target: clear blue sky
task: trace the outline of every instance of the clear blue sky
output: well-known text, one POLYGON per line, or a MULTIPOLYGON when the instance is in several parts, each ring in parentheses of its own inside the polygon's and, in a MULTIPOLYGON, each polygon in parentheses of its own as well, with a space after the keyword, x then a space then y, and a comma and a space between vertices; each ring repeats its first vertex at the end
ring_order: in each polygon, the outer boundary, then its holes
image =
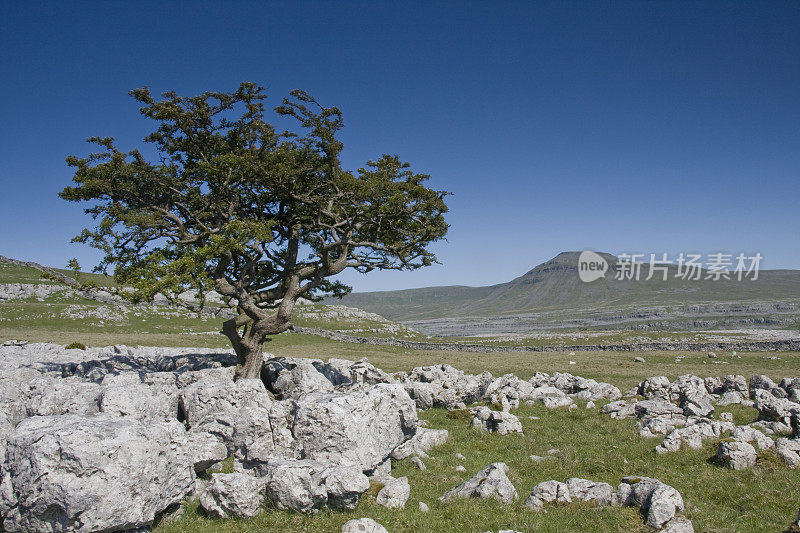
POLYGON ((432 174, 431 185, 452 191, 449 241, 435 246, 443 265, 411 273, 376 273, 343 277, 361 291, 449 284, 481 285, 509 280, 562 251, 588 248, 611 252, 761 252, 765 268, 800 268, 800 2, 764 2, 390 3, 370 2, 200 3, 162 2, 1 3, 0 8, 0 108, 4 122, 0 134, 0 253, 61 267, 74 255, 87 267, 98 257, 92 249, 67 242, 88 221, 79 206, 59 200, 56 193, 72 179, 64 156, 87 154, 89 135, 115 136, 123 147, 137 146, 150 127, 126 92, 140 86, 186 93, 233 89, 241 81, 257 81, 266 87, 275 106, 290 89, 301 88, 345 112, 345 165, 352 169, 385 152, 400 154, 416 170, 432 174))

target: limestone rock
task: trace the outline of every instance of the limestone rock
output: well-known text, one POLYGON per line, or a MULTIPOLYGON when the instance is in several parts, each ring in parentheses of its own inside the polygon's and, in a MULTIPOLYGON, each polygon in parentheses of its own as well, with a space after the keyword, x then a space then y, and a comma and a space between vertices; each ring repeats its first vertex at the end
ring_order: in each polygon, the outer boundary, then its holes
POLYGON ((344 524, 340 533, 388 533, 386 529, 380 524, 369 518, 362 518, 360 519, 353 519, 344 524))
POLYGON ((410 495, 410 487, 407 476, 394 479, 387 480, 376 496, 376 501, 378 504, 391 509, 403 509, 410 495))
POLYGON ((213 375, 201 379, 183 389, 181 397, 181 403, 187 424, 191 427, 208 415, 216 412, 223 411, 231 407, 260 407, 268 410, 273 403, 260 379, 242 379, 235 382, 231 379, 227 379, 213 375))
POLYGON ((594 502, 600 505, 611 505, 614 494, 614 489, 610 484, 596 482, 580 478, 571 478, 565 483, 554 480, 542 482, 536 485, 524 504, 526 508, 538 511, 547 503, 569 503, 576 501, 594 502))
POLYGON ((275 370, 277 366, 276 360, 271 360, 268 364, 272 364, 275 376, 270 383, 270 390, 283 399, 291 398, 296 399, 300 398, 307 394, 314 392, 330 392, 334 390, 333 384, 322 374, 317 369, 312 363, 303 361, 297 363, 290 369, 284 366, 279 370, 275 370))
POLYGON ((358 465, 365 471, 370 471, 380 464, 399 446, 415 434, 417 419, 415 404, 401 386, 394 384, 378 384, 365 391, 350 394, 334 393, 311 393, 298 400, 291 426, 291 431, 298 444, 301 456, 323 462, 344 465, 358 465))
POLYGON ((517 417, 509 412, 501 411, 493 411, 486 407, 477 407, 470 410, 473 416, 472 421, 472 427, 478 429, 492 433, 496 433, 500 435, 505 435, 511 433, 522 433, 522 427, 521 423, 517 417))
POLYGON ((367 491, 370 485, 369 480, 357 466, 332 466, 323 471, 321 477, 323 480, 328 497, 327 506, 334 509, 354 509, 357 505, 361 495, 367 491))
POLYGON ((85 382, 75 378, 61 378, 41 377, 29 382, 29 390, 27 394, 26 411, 27 416, 43 416, 69 414, 82 415, 90 415, 98 412, 99 408, 98 403, 100 395, 100 386, 95 383, 85 382))
POLYGON ((391 457, 399 460, 404 459, 413 455, 427 452, 433 448, 444 444, 447 440, 449 436, 449 432, 445 430, 434 429, 418 427, 416 432, 413 437, 396 448, 392 452, 391 457))
POLYGON ((232 473, 228 474, 213 474, 210 481, 204 485, 198 496, 199 503, 208 515, 220 518, 234 517, 243 518, 252 518, 257 514, 263 502, 266 485, 266 480, 240 473, 232 473))
POLYGON ((742 442, 755 442, 759 450, 773 449, 776 443, 768 436, 754 427, 750 426, 737 426, 731 433, 731 439, 742 442))
POLYGON ((169 386, 165 383, 160 383, 158 389, 144 384, 140 379, 138 374, 132 373, 109 375, 103 379, 100 403, 100 411, 117 416, 130 416, 142 420, 154 418, 176 418, 178 413, 179 391, 176 385, 169 386))
POLYGON ((531 394, 531 399, 525 403, 529 403, 536 401, 543 403, 548 408, 555 408, 568 406, 574 403, 574 400, 561 390, 553 386, 546 385, 534 389, 531 394))
POLYGON ((519 498, 516 490, 506 475, 508 468, 505 463, 499 462, 490 465, 468 480, 446 492, 439 500, 444 503, 460 498, 495 498, 507 504, 519 498))
POLYGON ((324 465, 315 461, 305 459, 301 460, 276 460, 269 463, 265 472, 266 484, 266 493, 277 509, 293 509, 300 512, 307 513, 315 512, 327 503, 327 493, 322 476, 324 465))
POLYGON ((651 478, 625 477, 617 489, 617 505, 639 507, 645 515, 647 525, 656 528, 661 528, 679 512, 684 511, 684 502, 679 492, 672 487, 665 484, 656 479, 651 478))
POLYGON ((544 503, 548 502, 565 503, 572 503, 567 484, 553 480, 540 483, 536 485, 531 493, 524 503, 524 506, 533 510, 538 510, 542 508, 544 503))
POLYGON ((150 526, 158 513, 179 502, 193 490, 195 477, 192 461, 185 451, 185 430, 178 421, 164 422, 153 421, 145 425, 135 419, 100 414, 88 417, 73 415, 35 417, 24 420, 8 438, 0 505, 5 531, 61 531, 65 524, 77 531, 114 531, 150 526))
POLYGON ((194 467, 196 473, 201 473, 215 464, 225 460, 228 456, 228 452, 227 448, 223 442, 215 436, 209 433, 189 432, 186 438, 186 450, 188 454, 192 459, 194 467))
POLYGON ((800 440, 796 439, 780 438, 775 442, 775 450, 779 457, 781 457, 790 468, 795 468, 800 466, 800 440))
POLYGON ((731 442, 721 442, 718 447, 716 455, 717 459, 732 469, 737 470, 741 470, 755 466, 757 456, 755 448, 747 442, 733 441, 731 442))
POLYGON ((357 465, 328 465, 309 459, 287 459, 275 458, 266 465, 262 475, 266 481, 266 494, 278 509, 292 509, 305 513, 314 513, 324 506, 336 509, 351 509, 355 508, 362 494, 369 489, 369 481, 357 465))
POLYGON ((662 530, 663 533, 694 533, 693 523, 688 519, 682 516, 675 516, 665 524, 662 530))

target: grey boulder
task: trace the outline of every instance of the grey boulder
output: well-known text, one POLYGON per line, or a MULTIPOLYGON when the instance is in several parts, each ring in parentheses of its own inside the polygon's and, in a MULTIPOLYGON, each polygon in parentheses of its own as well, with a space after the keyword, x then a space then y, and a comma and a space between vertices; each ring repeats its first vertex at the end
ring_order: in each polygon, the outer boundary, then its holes
POLYGON ((292 509, 305 513, 314 513, 324 506, 340 509, 354 509, 361 495, 369 489, 369 480, 357 466, 327 466, 319 462, 307 459, 275 459, 267 465, 265 473, 267 495, 278 509, 292 509))
POLYGON ((518 498, 517 492, 507 476, 508 468, 505 463, 499 462, 490 465, 470 479, 451 489, 438 499, 444 503, 463 498, 493 498, 505 503, 510 503, 518 498))
POLYGON ((796 439, 780 438, 775 442, 775 448, 776 452, 791 469, 800 466, 800 440, 796 439))
POLYGON ((100 386, 95 383, 85 382, 76 378, 58 378, 43 377, 33 380, 28 384, 29 388, 26 406, 26 416, 43 416, 69 414, 86 415, 97 413, 99 409, 98 403, 100 396, 100 386))
POLYGON ((215 464, 225 460, 228 456, 228 451, 226 445, 218 438, 210 433, 190 432, 186 438, 186 450, 192 461, 196 473, 201 473, 215 464))
POLYGON ((229 474, 213 474, 210 481, 203 485, 197 496, 200 505, 208 515, 220 518, 234 517, 241 518, 252 518, 257 514, 264 500, 266 485, 266 479, 258 478, 241 473, 231 473, 229 474))
POLYGON ((756 464, 757 454, 755 448, 750 444, 746 442, 736 441, 721 442, 718 447, 716 457, 718 460, 730 468, 736 470, 741 470, 752 467, 756 464))
POLYGON ((685 508, 683 500, 679 492, 672 487, 652 478, 625 477, 617 488, 616 501, 618 505, 639 507, 644 514, 647 525, 660 529, 685 508))
POLYGON ((360 519, 354 519, 347 522, 342 526, 341 533, 388 533, 386 529, 379 523, 369 518, 362 518, 360 519))
POLYGON ((297 402, 290 427, 302 457, 339 465, 359 465, 363 471, 371 471, 389 457, 392 451, 414 435, 417 429, 417 416, 415 404, 400 385, 390 384, 378 384, 363 392, 347 394, 339 393, 313 393, 305 396, 297 402))
POLYGON ((612 503, 614 492, 613 488, 609 483, 596 482, 580 478, 571 478, 565 483, 554 480, 542 482, 536 485, 524 504, 526 508, 539 511, 546 503, 569 503, 576 501, 594 502, 599 505, 608 505, 612 503))
POLYGON ((185 430, 178 421, 153 421, 146 425, 134 419, 99 414, 91 417, 68 415, 30 418, 22 422, 8 438, 3 480, 0 489, 0 511, 6 531, 44 532, 69 530, 82 531, 115 531, 149 526, 160 512, 179 502, 193 490, 195 478, 192 461, 185 451, 185 430))
POLYGON ((396 448, 392 452, 391 457, 398 460, 404 459, 413 455, 425 456, 426 452, 435 447, 443 445, 447 440, 449 436, 448 430, 443 430, 418 427, 416 432, 413 437, 396 448))
POLYGON ((391 509, 403 509, 410 495, 410 487, 407 476, 398 478, 393 478, 385 480, 384 485, 377 494, 376 501, 378 504, 391 509))
POLYGON ((511 433, 523 433, 521 421, 514 415, 505 411, 493 411, 487 407, 477 407, 470 410, 473 416, 471 424, 473 428, 501 435, 505 435, 511 433))
POLYGON ((117 416, 131 416, 143 420, 154 418, 176 418, 178 413, 179 391, 174 383, 170 385, 165 381, 161 381, 153 386, 149 386, 141 381, 138 374, 134 373, 116 375, 108 375, 103 379, 100 403, 100 411, 117 416))
POLYGON ((182 390, 181 403, 187 424, 191 427, 208 415, 234 407, 258 407, 266 409, 270 408, 272 401, 260 379, 242 379, 235 382, 230 378, 221 374, 211 374, 189 385, 182 390))

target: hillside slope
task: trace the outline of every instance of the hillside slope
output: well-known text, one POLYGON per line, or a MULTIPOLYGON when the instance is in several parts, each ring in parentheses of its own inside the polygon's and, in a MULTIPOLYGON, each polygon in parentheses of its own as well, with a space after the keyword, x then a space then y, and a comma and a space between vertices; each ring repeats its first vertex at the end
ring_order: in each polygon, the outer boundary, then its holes
MULTIPOLYGON (((647 267, 643 268, 644 275, 640 281, 617 281, 609 271, 606 277, 590 283, 581 282, 578 275, 578 252, 565 252, 506 283, 484 287, 446 286, 394 291, 357 293, 346 296, 341 303, 380 314, 390 319, 409 321, 450 318, 507 316, 529 313, 552 313, 594 310, 607 312, 632 308, 674 306, 690 308, 694 306, 743 306, 767 307, 778 310, 788 305, 787 311, 795 309, 800 301, 800 271, 788 270, 760 271, 758 280, 688 281, 674 278, 676 267, 671 267, 667 280, 663 281, 656 276, 651 281, 645 281, 647 267)), ((617 258, 603 253, 608 262, 615 263, 617 258)))

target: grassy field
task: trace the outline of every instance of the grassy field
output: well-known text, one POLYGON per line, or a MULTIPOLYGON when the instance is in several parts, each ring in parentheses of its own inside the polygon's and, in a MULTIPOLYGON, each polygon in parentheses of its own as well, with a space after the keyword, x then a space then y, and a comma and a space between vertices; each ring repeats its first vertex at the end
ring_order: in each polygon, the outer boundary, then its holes
MULTIPOLYGON (((176 522, 156 528, 159 532, 337 531, 348 519, 368 516, 385 525, 389 531, 483 531, 509 528, 521 531, 575 532, 584 531, 647 531, 634 509, 600 508, 584 505, 553 506, 538 514, 525 510, 521 503, 537 482, 576 476, 616 484, 623 475, 653 476, 679 489, 687 504, 686 515, 693 520, 696 531, 784 531, 796 515, 798 506, 797 487, 800 482, 800 471, 789 470, 768 453, 754 470, 736 472, 715 466, 711 461, 717 443, 710 439, 702 450, 685 450, 665 456, 652 452, 659 440, 639 437, 632 420, 613 420, 595 410, 579 409, 570 414, 566 409, 547 410, 541 407, 523 407, 514 411, 522 419, 525 435, 493 436, 473 431, 465 421, 448 417, 446 412, 438 408, 420 414, 434 427, 448 429, 452 435, 447 445, 433 450, 424 473, 405 460, 393 462, 393 475, 408 475, 412 489, 405 511, 392 511, 375 504, 374 491, 366 495, 354 512, 323 511, 313 517, 267 508, 253 520, 215 520, 203 516, 194 503, 188 503, 186 515, 176 522), (520 495, 520 501, 509 506, 491 501, 468 501, 440 506, 437 497, 494 461, 505 461, 510 467, 509 475, 520 495), (530 454, 545 455, 549 449, 559 449, 552 460, 536 464, 528 458, 530 454), (430 505, 429 514, 418 511, 418 500, 430 505), (461 463, 468 471, 460 474, 453 468, 461 463), (454 453, 463 453, 467 459, 459 462, 454 453)), ((625 390, 648 376, 693 373, 701 376, 764 373, 774 378, 800 375, 800 353, 743 353, 741 359, 710 359, 702 352, 644 352, 645 363, 633 363, 633 353, 602 352, 507 354, 488 354, 418 351, 340 343, 309 335, 280 335, 264 347, 277 355, 323 358, 336 357, 355 359, 366 357, 375 365, 389 371, 408 370, 416 366, 446 362, 471 373, 489 370, 496 375, 512 372, 526 379, 536 371, 565 371, 610 382, 625 390), (775 354, 780 360, 764 359, 775 354)), ((66 343, 76 340, 92 345, 125 344, 228 347, 220 336, 66 331, 6 327, 0 330, 0 340, 15 338, 66 343)), ((753 408, 723 408, 734 413, 739 424, 754 420, 757 413, 753 408)))
MULTIPOLYGON (((683 451, 667 456, 656 456, 652 450, 659 440, 641 438, 633 430, 633 421, 613 420, 593 410, 581 409, 569 414, 567 410, 524 407, 514 412, 521 418, 525 434, 501 436, 480 433, 470 428, 466 422, 449 418, 442 409, 434 409, 421 415, 434 427, 448 429, 452 436, 446 445, 433 450, 426 462, 427 471, 420 471, 407 460, 393 462, 393 476, 408 476, 412 494, 403 511, 385 509, 375 503, 374 493, 365 495, 356 510, 348 512, 323 511, 313 517, 268 508, 251 521, 215 520, 204 517, 193 504, 183 519, 156 530, 166 532, 195 531, 339 531, 343 523, 352 518, 371 517, 392 531, 478 532, 505 529, 542 532, 630 531, 648 531, 635 509, 602 508, 581 504, 546 507, 547 512, 534 513, 525 509, 522 503, 536 483, 551 479, 565 480, 574 476, 617 484, 624 474, 656 477, 678 489, 687 503, 686 516, 693 520, 696 531, 783 531, 797 514, 796 489, 800 476, 766 457, 754 470, 737 472, 721 469, 708 461, 714 455, 715 443, 710 441, 702 450, 683 451), (508 506, 494 501, 472 500, 443 505, 436 499, 446 491, 496 460, 509 465, 509 476, 520 496, 520 500, 508 506), (546 455, 550 449, 559 449, 552 459, 537 463, 530 460, 529 454, 546 455), (420 513, 417 501, 427 502, 430 513, 420 513), (467 469, 464 474, 454 470, 459 463, 467 469), (461 462, 454 456, 457 451, 467 457, 461 462)), ((753 418, 753 412, 737 409, 737 420, 748 421, 753 418)))
MULTIPOLYGON (((183 518, 155 529, 159 532, 339 531, 343 523, 352 518, 372 517, 392 532, 440 531, 476 532, 505 530, 556 532, 611 531, 648 531, 635 509, 599 508, 581 504, 545 507, 547 512, 534 513, 524 509, 522 503, 537 482, 582 477, 616 485, 624 475, 653 476, 677 488, 683 496, 696 531, 785 531, 798 514, 800 470, 790 470, 770 454, 763 454, 755 469, 737 472, 717 467, 711 460, 717 443, 709 439, 702 450, 687 450, 658 456, 652 450, 661 440, 640 438, 632 420, 613 420, 595 410, 582 407, 575 411, 525 406, 513 412, 522 419, 525 435, 498 436, 483 434, 471 429, 465 420, 449 417, 447 412, 437 408, 420 414, 435 428, 449 429, 451 437, 447 444, 430 452, 426 471, 420 471, 407 460, 393 462, 393 476, 409 476, 412 493, 404 511, 392 511, 375 504, 375 486, 352 513, 324 511, 312 516, 267 508, 254 520, 214 520, 203 516, 191 501, 183 518), (510 506, 491 501, 464 501, 441 506, 436 498, 496 460, 508 463, 511 477, 521 499, 510 506), (558 449, 551 460, 535 464, 529 455, 546 455, 549 449, 558 449), (419 500, 431 506, 429 514, 418 511, 419 500), (462 474, 454 470, 459 463, 468 470, 462 474), (458 462, 456 451, 467 457, 458 462)), ((510 372, 527 379, 536 371, 563 371, 612 383, 624 391, 648 376, 665 375, 672 379, 684 373, 709 376, 765 374, 778 381, 785 376, 800 376, 800 353, 742 353, 739 359, 722 352, 716 360, 700 352, 604 352, 484 353, 416 351, 401 348, 342 343, 318 337, 291 333, 278 336, 264 346, 275 355, 326 358, 367 359, 387 371, 409 370, 416 366, 445 363, 475 374, 487 369, 497 376, 510 372), (645 358, 644 364, 632 361, 637 354, 645 358)), ((227 340, 217 333, 221 319, 163 309, 133 309, 116 321, 92 315, 75 319, 63 314, 68 308, 97 311, 103 304, 78 298, 55 297, 43 300, 0 302, 0 341, 11 339, 104 346, 113 344, 228 348, 227 340)), ((733 412, 737 423, 753 422, 757 413, 753 408, 734 407, 718 409, 733 412)), ((366 318, 334 329, 372 329, 380 325, 366 318)), ((321 327, 326 319, 313 316, 305 324, 321 327)), ((29 278, 20 282, 40 282, 29 278)))

